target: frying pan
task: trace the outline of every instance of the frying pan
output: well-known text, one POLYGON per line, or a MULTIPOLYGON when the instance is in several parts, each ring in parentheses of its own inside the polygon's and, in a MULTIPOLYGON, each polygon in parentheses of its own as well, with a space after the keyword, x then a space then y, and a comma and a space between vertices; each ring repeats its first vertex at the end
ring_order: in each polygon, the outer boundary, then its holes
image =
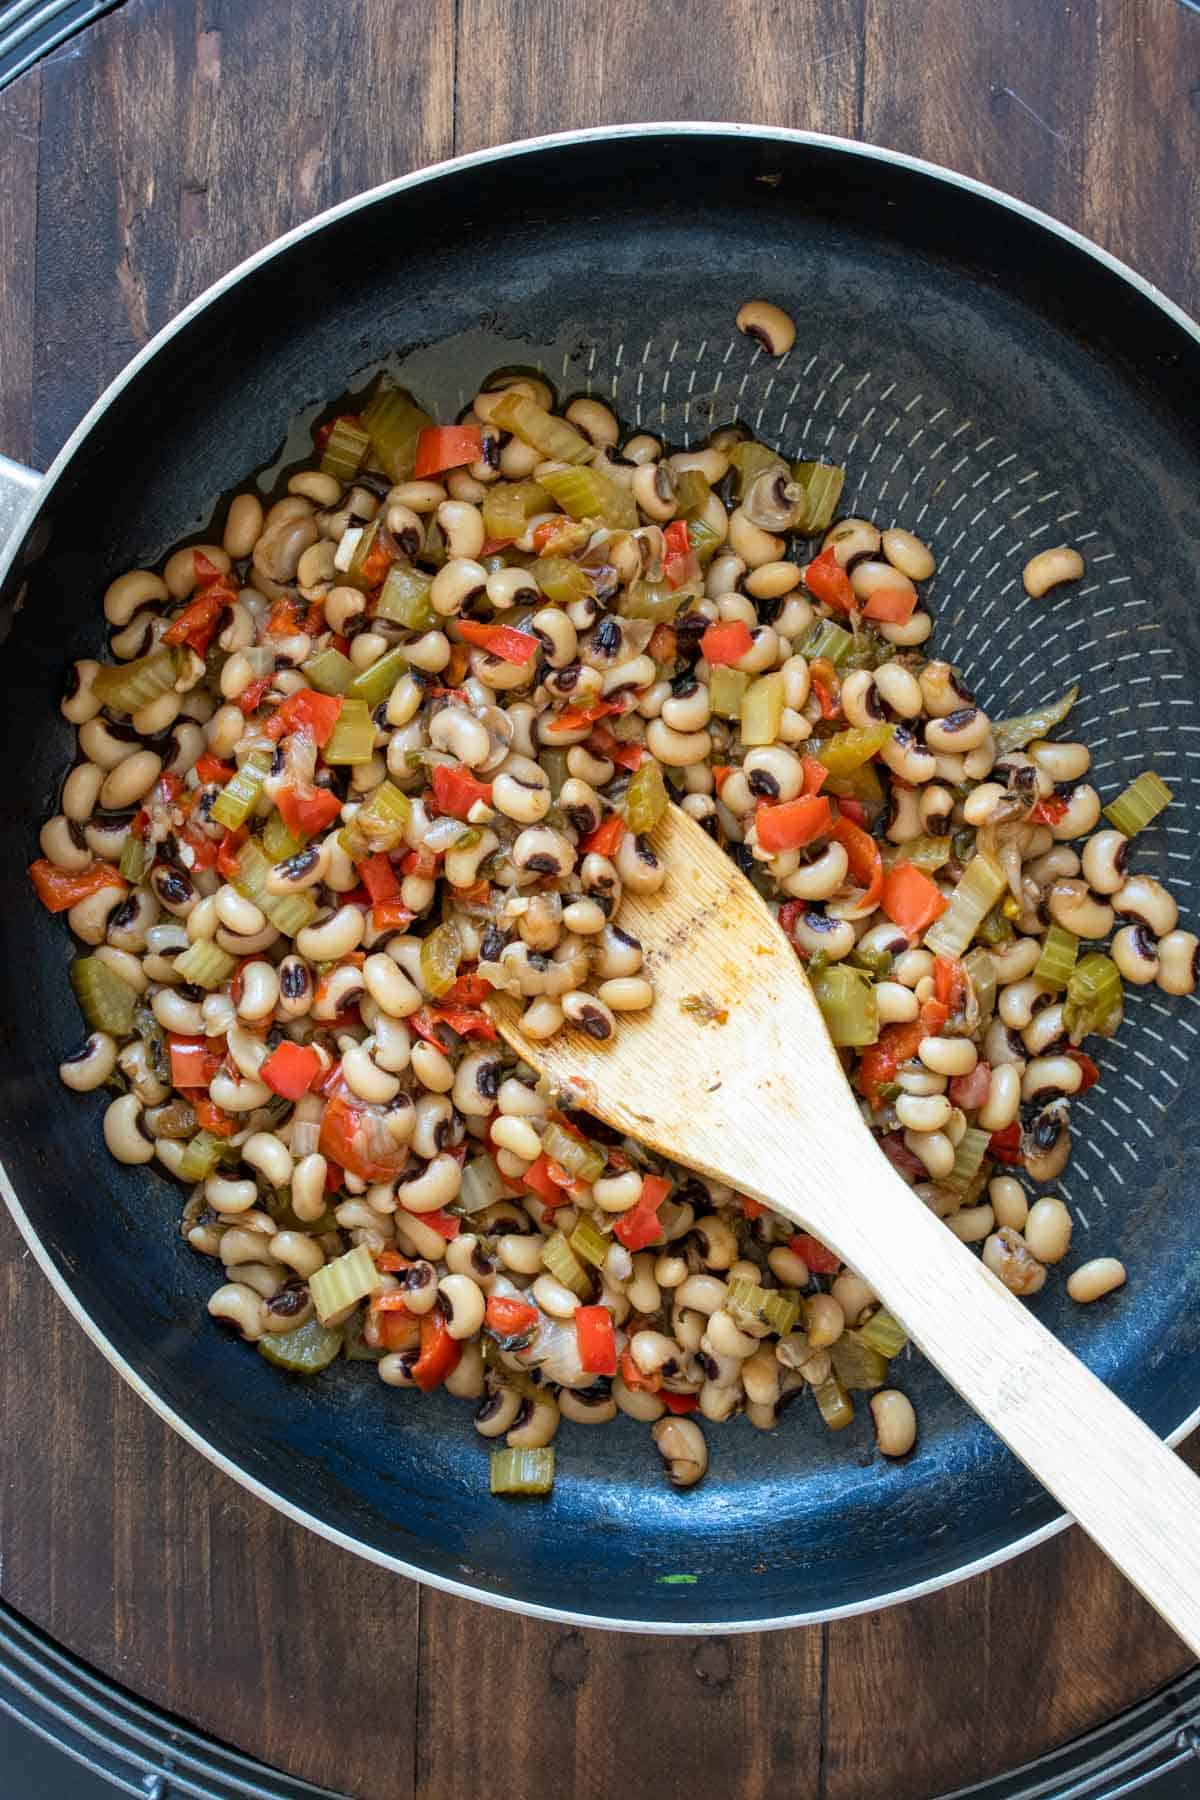
MULTIPOLYGON (((181 1192, 163 1176, 112 1165, 101 1143, 102 1098, 63 1091, 54 1066, 82 1035, 66 979, 68 934, 33 904, 23 873, 73 750, 56 704, 68 656, 102 652, 101 590, 113 574, 208 532, 224 491, 280 461, 287 422, 385 362, 440 417, 453 417, 497 364, 544 368, 561 396, 596 392, 628 423, 684 444, 737 417, 768 441, 848 466, 847 510, 909 525, 935 547, 937 640, 994 716, 1025 710, 1080 682, 1072 730, 1090 743, 1105 799, 1150 765, 1172 784, 1176 802, 1138 844, 1138 865, 1166 879, 1194 920, 1200 633, 1193 601, 1200 484, 1200 334, 1134 273, 1051 220, 978 184, 890 152, 803 134, 719 125, 666 125, 594 131, 508 146, 413 175, 335 208, 233 271, 156 338, 91 410, 43 481, 9 467, 0 491, 19 515, 4 583, 4 954, 0 961, 0 1107, 9 1205, 42 1268, 93 1340, 154 1408, 218 1466, 297 1521, 394 1570, 485 1601, 565 1620, 642 1630, 737 1630, 806 1623, 907 1598, 997 1563, 1063 1526, 1054 1502, 919 1359, 898 1369, 922 1421, 918 1450, 901 1464, 880 1461, 866 1419, 832 1438, 805 1401, 765 1435, 740 1422, 712 1430, 709 1476, 686 1495, 668 1490, 646 1430, 625 1419, 600 1431, 563 1426, 554 1494, 544 1503, 496 1503, 487 1492, 485 1449, 462 1402, 400 1394, 345 1364, 312 1383, 282 1376, 205 1316, 213 1272, 177 1235, 181 1192), (1024 598, 1019 571, 1034 547, 1076 542, 1089 564, 1084 582, 1037 604, 1024 598), (797 319, 797 344, 779 364, 732 327, 739 302, 764 293, 797 319)), ((1100 1047, 1101 1084, 1075 1106, 1076 1153, 1059 1187, 1075 1212, 1078 1255, 1120 1254, 1131 1274, 1120 1297, 1074 1308, 1056 1278, 1033 1305, 1158 1433, 1177 1440, 1195 1424, 1200 1397, 1200 1269, 1193 1238, 1197 1196, 1197 1005, 1149 989, 1132 994, 1120 1042, 1100 1047)))

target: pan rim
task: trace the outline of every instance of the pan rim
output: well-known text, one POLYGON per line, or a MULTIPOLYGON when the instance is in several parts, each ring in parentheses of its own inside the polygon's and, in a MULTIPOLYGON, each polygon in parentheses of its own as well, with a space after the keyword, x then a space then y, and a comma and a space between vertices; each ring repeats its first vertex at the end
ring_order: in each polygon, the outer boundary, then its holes
MULTIPOLYGON (((240 282, 316 232, 392 196, 466 169, 579 144, 668 137, 713 136, 824 149, 909 170, 1005 209, 1083 253, 1149 301, 1178 328, 1200 345, 1200 325, 1155 285, 1110 252, 1051 215, 995 187, 922 158, 841 137, 795 129, 718 121, 666 121, 597 127, 529 137, 439 161, 377 185, 332 206, 242 260, 188 304, 130 360, 87 411, 35 486, 15 522, 7 545, 0 548, 0 583, 4 580, 31 525, 75 455, 109 407, 164 346, 240 282)), ((69 1285, 38 1236, 0 1160, 0 1192, 22 1236, 60 1299, 117 1373, 162 1420, 223 1473, 284 1516, 337 1546, 396 1574, 467 1600, 559 1624, 646 1635, 701 1636, 799 1628, 856 1616, 915 1600, 997 1567, 1049 1540, 1075 1521, 1063 1512, 1000 1548, 940 1574, 846 1605, 784 1615, 685 1622, 670 1618, 626 1619, 561 1609, 491 1591, 419 1567, 340 1530, 296 1504, 215 1448, 116 1349, 69 1285)), ((1174 1447, 1200 1424, 1200 1402, 1164 1439, 1174 1447)))

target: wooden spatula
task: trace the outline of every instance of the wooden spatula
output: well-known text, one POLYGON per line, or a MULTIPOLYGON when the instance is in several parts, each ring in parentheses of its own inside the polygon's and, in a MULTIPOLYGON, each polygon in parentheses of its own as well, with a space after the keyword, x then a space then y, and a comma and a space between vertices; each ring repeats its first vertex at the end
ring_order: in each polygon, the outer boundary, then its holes
POLYGON ((667 883, 655 896, 625 895, 619 922, 641 940, 657 997, 647 1014, 620 1016, 615 1040, 601 1046, 580 1031, 565 1031, 545 1045, 521 1033, 517 1002, 499 997, 490 1003, 500 1031, 529 1064, 576 1094, 576 1103, 625 1133, 761 1201, 810 1230, 862 1275, 929 1358, 1087 1531, 1196 1653, 1200 1654, 1200 1481, 957 1240, 892 1168, 862 1121, 802 968, 763 900, 730 860, 694 822, 672 807, 650 840, 668 870, 667 883))

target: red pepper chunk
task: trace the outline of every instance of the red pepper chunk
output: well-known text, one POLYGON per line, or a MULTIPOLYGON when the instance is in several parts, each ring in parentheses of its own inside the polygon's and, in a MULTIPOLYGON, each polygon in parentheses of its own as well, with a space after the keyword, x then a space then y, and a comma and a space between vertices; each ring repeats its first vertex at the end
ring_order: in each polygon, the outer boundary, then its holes
POLYGON ((837 1255, 809 1233, 801 1232, 789 1239, 789 1248, 802 1259, 813 1273, 831 1275, 836 1274, 843 1264, 837 1255))
POLYGON ((481 461, 483 456, 482 432, 478 426, 432 426, 422 430, 418 435, 414 468, 414 479, 424 479, 445 471, 481 461))
POLYGON ((1083 1079, 1078 1094, 1084 1094, 1100 1081, 1100 1071, 1098 1066, 1088 1055, 1078 1048, 1072 1047, 1067 1049, 1066 1055, 1079 1066, 1083 1079))
POLYGON ((992 1135, 989 1142, 989 1154, 998 1161, 1008 1166, 1018 1165, 1021 1161, 1021 1128, 1018 1120, 992 1135))
POLYGON ((658 1211, 670 1190, 671 1182, 660 1176, 648 1175, 644 1178, 641 1196, 635 1206, 615 1219, 614 1233, 627 1250, 635 1252, 660 1241, 663 1235, 663 1229, 658 1217, 658 1211))
POLYGON ((649 754, 641 744, 620 742, 603 724, 597 724, 590 735, 588 745, 597 756, 606 758, 631 771, 638 769, 649 754))
POLYGON ((917 598, 915 589, 877 589, 868 598, 863 608, 863 617, 876 621, 897 624, 907 622, 916 608, 917 598))
POLYGON ((324 748, 333 732, 343 706, 342 696, 336 695, 325 695, 310 689, 303 689, 287 697, 267 723, 266 730, 269 737, 277 739, 288 733, 302 731, 311 737, 318 748, 324 748))
POLYGON ((376 903, 371 910, 371 921, 373 929, 377 932, 387 930, 404 930, 416 917, 415 913, 403 904, 402 900, 394 899, 376 903))
POLYGON ((627 828, 623 819, 613 812, 579 843, 578 853, 580 857, 593 852, 607 858, 613 857, 624 838, 627 828))
POLYGON ((557 1167, 543 1152, 524 1172, 520 1179, 524 1186, 538 1197, 548 1209, 567 1204, 571 1198, 565 1186, 557 1181, 551 1171, 557 1167))
POLYGON ((486 1327, 500 1338, 515 1338, 532 1330, 538 1322, 538 1308, 527 1303, 505 1295, 494 1295, 488 1300, 484 1321, 486 1327))
POLYGON ((224 1055, 210 1051, 207 1040, 203 1037, 192 1037, 170 1034, 168 1040, 172 1086, 181 1090, 207 1090, 210 1082, 221 1066, 224 1055))
MULTIPOLYGON (((817 759, 805 756, 801 757, 803 777, 803 796, 813 796, 819 794, 829 775, 829 769, 817 759)), ((840 799, 839 804, 840 810, 845 811, 845 801, 840 799)), ((862 823, 861 819, 855 822, 862 823)))
POLYGON ((236 771, 233 764, 225 762, 206 751, 198 759, 194 766, 202 784, 215 784, 222 785, 228 781, 236 771))
POLYGON ((659 1391, 659 1398, 668 1412, 677 1415, 686 1415, 699 1410, 699 1398, 694 1394, 676 1394, 664 1389, 659 1391))
POLYGON ((108 887, 125 891, 126 883, 116 867, 103 861, 96 861, 82 871, 63 871, 44 857, 30 864, 28 871, 40 901, 49 912, 56 914, 68 909, 108 887))
POLYGON ((1069 809, 1069 804, 1066 798, 1056 793, 1038 801, 1032 809, 1029 815, 1030 822, 1052 826, 1059 824, 1069 809))
POLYGON ((682 520, 675 520, 665 528, 663 570, 668 585, 676 589, 699 574, 699 560, 693 548, 687 522, 682 520))
MULTIPOLYGON (((461 1219, 441 1208, 434 1211, 418 1215, 422 1224, 438 1233, 444 1240, 451 1241, 457 1237, 461 1228, 461 1219)), ((450 1154, 456 1154, 453 1150, 450 1154)))
POLYGON ((701 654, 711 667, 733 665, 753 649, 753 638, 749 628, 742 619, 709 625, 700 639, 701 654))
POLYGON ((216 866, 219 871, 228 881, 241 872, 236 854, 249 837, 248 827, 243 826, 233 830, 227 830, 218 849, 216 866))
MULTIPOLYGON (((205 654, 213 637, 222 612, 236 601, 237 589, 215 569, 211 580, 172 623, 163 634, 163 642, 173 646, 186 644, 201 656, 205 654)), ((199 558, 209 566, 207 559, 199 558)))
POLYGON ((772 854, 803 847, 830 831, 834 822, 829 800, 818 794, 778 804, 760 806, 756 818, 756 832, 760 847, 772 854))
POLYGON ((212 1135, 224 1138, 232 1136, 238 1128, 238 1122, 224 1112, 204 1094, 192 1094, 190 1098, 198 1125, 212 1135))
POLYGON ((462 1345, 450 1335, 447 1322, 436 1309, 420 1319, 420 1354, 412 1370, 413 1383, 423 1392, 430 1392, 437 1388, 457 1366, 462 1354, 462 1345))
POLYGON ((260 1070, 261 1079, 276 1093, 289 1100, 296 1101, 309 1091, 323 1069, 322 1059, 315 1049, 284 1040, 266 1060, 260 1070))
POLYGON ((478 622, 459 618, 456 622, 457 630, 464 641, 504 661, 524 666, 535 658, 540 647, 537 638, 531 634, 503 624, 478 622))
POLYGON ((834 547, 830 546, 809 564, 804 571, 804 583, 816 599, 848 614, 856 605, 856 598, 848 575, 838 562, 834 547))
POLYGON ((922 936, 927 928, 945 911, 949 903, 933 881, 923 872, 907 861, 900 861, 884 877, 880 902, 883 912, 913 941, 922 936))
POLYGON ((850 874, 865 890, 862 903, 864 910, 878 906, 883 889, 884 877, 881 851, 878 843, 865 831, 845 817, 840 817, 829 832, 830 837, 843 845, 847 852, 850 874))
POLYGON ((433 768, 432 785, 435 802, 441 813, 466 821, 472 806, 480 802, 490 806, 492 797, 492 787, 490 783, 478 781, 467 768, 438 764, 433 768))
POLYGON ((284 786, 277 794, 276 803, 290 834, 294 837, 309 839, 318 835, 338 817, 342 803, 335 792, 324 788, 313 788, 304 793, 292 786, 284 786))
POLYGON ((258 708, 275 678, 273 673, 268 673, 246 687, 237 698, 236 704, 246 717, 250 717, 258 708))
POLYGON ((367 858, 358 865, 358 873, 373 905, 397 899, 400 894, 400 884, 387 855, 380 853, 367 858))
POLYGON ((391 1137, 381 1119, 376 1113, 342 1093, 333 1093, 322 1117, 318 1148, 328 1161, 370 1183, 390 1181, 398 1174, 407 1158, 408 1148, 397 1144, 391 1137))
POLYGON ((617 1371, 616 1341, 612 1316, 604 1305, 591 1305, 577 1308, 574 1315, 580 1364, 584 1372, 602 1376, 614 1376, 617 1371))

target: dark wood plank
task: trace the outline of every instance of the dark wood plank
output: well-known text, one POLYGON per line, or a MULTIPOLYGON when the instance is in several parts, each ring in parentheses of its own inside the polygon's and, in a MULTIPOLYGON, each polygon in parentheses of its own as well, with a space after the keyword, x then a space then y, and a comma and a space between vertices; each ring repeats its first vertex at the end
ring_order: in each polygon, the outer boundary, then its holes
POLYGON ((687 1800, 716 1786, 742 1800, 772 1800, 784 1789, 803 1800, 816 1793, 819 1780, 821 1676, 820 1633, 690 1639, 635 1637, 571 1629, 501 1614, 484 1620, 476 1607, 429 1591, 422 1603, 422 1669, 451 1673, 423 1681, 417 1778, 417 1800, 440 1800, 485 1789, 538 1797, 555 1791, 582 1800, 687 1800), (469 1687, 451 1672, 470 1671, 469 1687))
POLYGON ((36 70, 0 94, 0 141, 4 146, 5 179, 0 184, 0 350, 0 452, 20 461, 32 455, 32 410, 38 145, 41 92, 40 72, 36 70))
POLYGON ((466 150, 515 138, 599 124, 662 119, 744 119, 855 136, 859 129, 863 0, 824 0, 821 5, 791 6, 774 0, 750 13, 735 0, 554 0, 528 7, 505 0, 460 0, 458 43, 458 149, 466 150))

